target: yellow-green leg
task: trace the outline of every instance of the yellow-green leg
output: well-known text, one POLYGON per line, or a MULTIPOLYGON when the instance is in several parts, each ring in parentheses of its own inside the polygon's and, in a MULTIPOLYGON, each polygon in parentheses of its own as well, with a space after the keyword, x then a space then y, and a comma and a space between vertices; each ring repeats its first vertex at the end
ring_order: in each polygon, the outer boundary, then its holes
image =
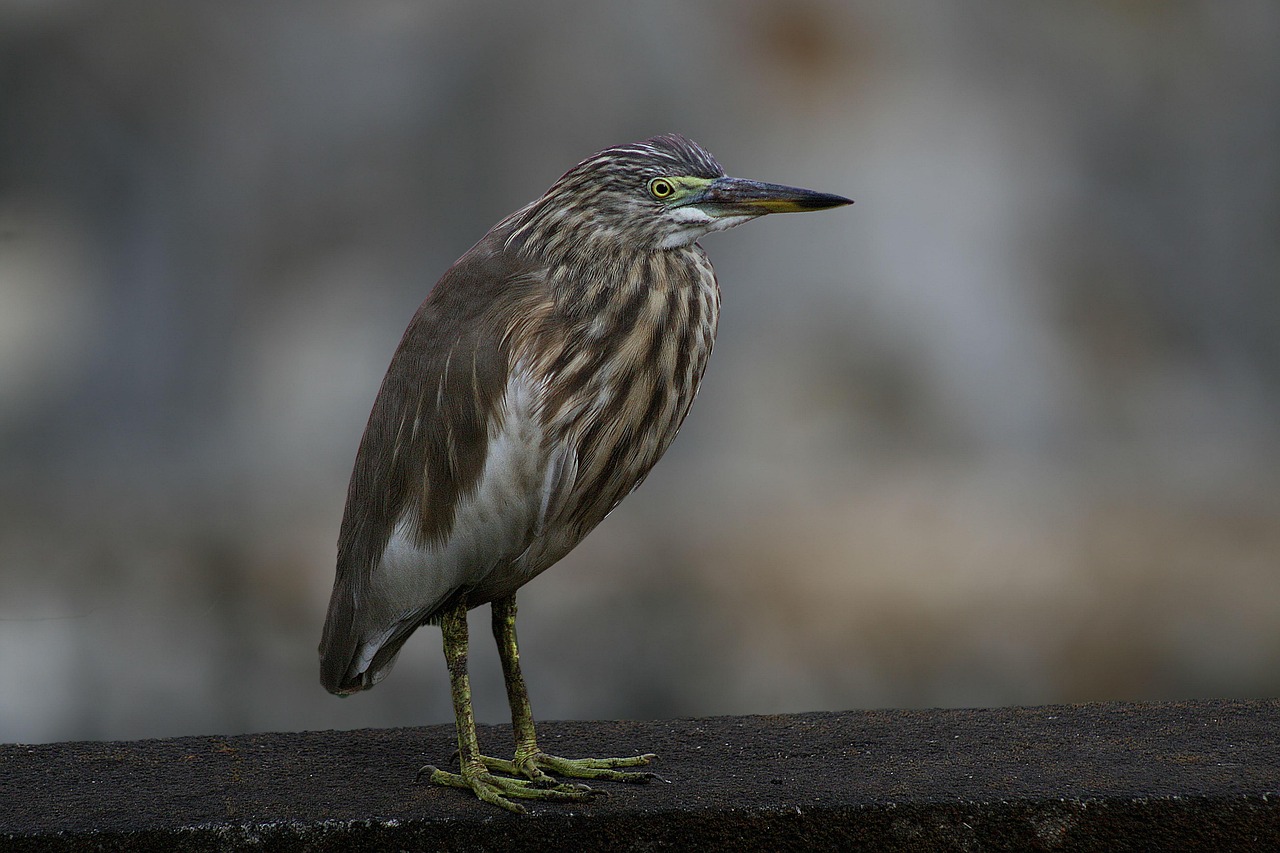
MULTIPOLYGON (((623 772, 616 768, 645 766, 656 757, 652 753, 622 758, 604 758, 566 759, 546 754, 538 747, 529 699, 521 672, 515 626, 517 612, 515 599, 513 595, 492 602, 493 630, 501 661, 512 715, 513 730, 516 747, 513 761, 480 757, 487 769, 524 777, 539 786, 556 784, 546 771, 569 777, 630 782, 648 782, 655 774, 644 772, 623 772)), ((577 790, 590 791, 585 785, 571 786, 577 790)))
POLYGON ((549 784, 531 779, 507 778, 490 774, 486 765, 493 766, 497 761, 480 755, 471 700, 471 693, 467 669, 468 637, 465 605, 459 604, 444 614, 441 621, 444 650, 449 671, 457 732, 460 773, 450 773, 429 765, 419 770, 419 775, 428 774, 431 783, 471 790, 482 800, 513 812, 524 813, 526 809, 512 798, 575 801, 589 798, 592 794, 580 786, 549 784))

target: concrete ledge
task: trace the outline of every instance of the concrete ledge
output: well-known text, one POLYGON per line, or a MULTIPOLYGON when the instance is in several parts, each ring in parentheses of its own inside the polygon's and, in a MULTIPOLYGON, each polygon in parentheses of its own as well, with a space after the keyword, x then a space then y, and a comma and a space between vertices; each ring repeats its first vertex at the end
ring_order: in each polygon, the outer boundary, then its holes
MULTIPOLYGON (((539 727, 543 748, 567 756, 659 753, 656 769, 667 781, 640 786, 600 784, 610 795, 581 806, 534 805, 527 817, 510 816, 462 794, 412 781, 421 763, 445 763, 453 747, 453 727, 289 733, 124 742, 0 746, 0 849, 21 851, 140 850, 500 850, 532 848, 591 850, 717 849, 738 850, 1255 850, 1280 849, 1280 700, 1064 706, 983 710, 885 711, 645 722, 545 722, 539 727)), ((496 755, 510 752, 509 728, 484 726, 481 745, 496 755)))

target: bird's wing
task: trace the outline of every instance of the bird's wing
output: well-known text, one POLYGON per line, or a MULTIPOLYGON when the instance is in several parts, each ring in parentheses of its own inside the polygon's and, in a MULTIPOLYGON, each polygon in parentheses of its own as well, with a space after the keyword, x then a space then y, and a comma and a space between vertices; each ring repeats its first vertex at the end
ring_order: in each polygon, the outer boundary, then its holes
POLYGON ((322 683, 336 693, 370 686, 389 666, 400 645, 413 629, 504 558, 509 560, 527 548, 528 541, 503 541, 503 536, 527 539, 556 502, 562 476, 546 469, 522 470, 533 461, 525 449, 540 440, 532 413, 537 390, 524 380, 512 362, 512 341, 492 306, 522 303, 511 291, 535 290, 536 273, 502 251, 492 235, 472 249, 442 277, 413 318, 396 351, 374 405, 356 457, 339 538, 337 573, 321 645, 322 683), (523 495, 529 509, 510 496, 523 495))

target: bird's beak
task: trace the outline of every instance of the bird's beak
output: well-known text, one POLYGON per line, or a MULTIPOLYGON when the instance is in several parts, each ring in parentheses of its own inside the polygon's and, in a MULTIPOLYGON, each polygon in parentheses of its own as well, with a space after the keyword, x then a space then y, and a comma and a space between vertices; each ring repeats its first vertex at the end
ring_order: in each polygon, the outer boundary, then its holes
POLYGON ((710 182, 708 186, 687 202, 716 217, 758 216, 770 213, 814 211, 851 204, 853 200, 837 195, 817 192, 810 190, 731 177, 721 177, 710 182))

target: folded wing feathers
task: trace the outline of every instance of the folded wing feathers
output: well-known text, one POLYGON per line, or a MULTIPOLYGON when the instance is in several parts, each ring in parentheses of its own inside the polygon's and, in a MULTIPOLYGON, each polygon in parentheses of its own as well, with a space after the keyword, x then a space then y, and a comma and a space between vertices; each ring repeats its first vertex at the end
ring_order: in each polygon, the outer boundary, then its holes
MULTIPOLYGON (((459 506, 476 495, 496 437, 504 434, 512 355, 537 311, 484 292, 502 288, 528 288, 537 278, 487 246, 487 237, 445 274, 415 315, 395 352, 357 453, 339 540, 337 575, 321 645, 322 681, 333 692, 348 692, 373 683, 361 666, 389 666, 395 650, 371 653, 370 644, 399 643, 457 590, 450 579, 462 569, 447 564, 459 506), (402 549, 407 544, 423 553, 421 573, 432 575, 416 586, 423 590, 446 588, 438 600, 394 603, 385 586, 415 585, 401 576, 388 581, 385 565, 392 542, 402 549), (486 316, 483 309, 498 304, 513 306, 505 316, 486 316), (396 627, 408 619, 414 622, 406 631, 396 627)), ((564 492, 563 473, 571 468, 560 458, 555 475, 548 471, 532 529, 542 530, 559 493, 564 492)))

